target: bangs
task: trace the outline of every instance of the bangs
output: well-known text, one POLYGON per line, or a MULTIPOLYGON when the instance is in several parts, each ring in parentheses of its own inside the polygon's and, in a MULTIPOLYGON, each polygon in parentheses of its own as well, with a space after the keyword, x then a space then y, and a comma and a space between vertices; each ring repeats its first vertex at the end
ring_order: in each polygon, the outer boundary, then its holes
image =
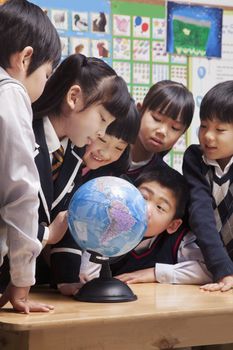
POLYGON ((225 81, 227 82, 220 83, 215 86, 206 94, 202 100, 200 107, 200 120, 210 120, 217 119, 222 122, 229 123, 233 123, 233 81, 225 81))
POLYGON ((139 133, 141 119, 137 108, 132 98, 128 114, 125 117, 120 119, 116 119, 114 122, 109 125, 106 131, 107 134, 114 136, 130 144, 134 144, 138 135, 138 131, 139 133))

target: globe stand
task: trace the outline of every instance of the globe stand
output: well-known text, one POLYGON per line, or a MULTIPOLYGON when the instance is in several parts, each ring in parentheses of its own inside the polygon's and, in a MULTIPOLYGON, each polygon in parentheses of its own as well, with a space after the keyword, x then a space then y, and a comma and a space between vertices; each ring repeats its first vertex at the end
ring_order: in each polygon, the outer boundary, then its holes
POLYGON ((127 302, 137 300, 137 297, 127 285, 121 281, 117 279, 112 277, 112 275, 109 264, 109 258, 107 258, 100 256, 95 253, 91 252, 90 261, 97 263, 102 264, 101 272, 99 277, 92 280, 83 285, 80 289, 75 295, 74 298, 79 301, 90 302, 102 303, 106 303, 127 302))

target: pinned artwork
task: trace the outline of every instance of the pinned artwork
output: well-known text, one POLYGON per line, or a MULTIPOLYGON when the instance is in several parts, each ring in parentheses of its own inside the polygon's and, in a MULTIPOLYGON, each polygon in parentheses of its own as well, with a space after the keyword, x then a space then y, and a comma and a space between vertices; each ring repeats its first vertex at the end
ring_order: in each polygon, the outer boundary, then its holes
POLYGON ((173 2, 168 2, 167 7, 167 51, 170 53, 174 53, 181 55, 208 57, 221 57, 222 29, 222 22, 223 10, 219 8, 193 5, 182 4, 173 2))
POLYGON ((150 36, 150 18, 148 17, 134 16, 133 19, 133 29, 134 27, 133 34, 136 37, 144 38, 142 37, 149 38, 150 36))
POLYGON ((56 29, 61 30, 68 30, 68 14, 66 10, 51 9, 51 20, 54 25, 56 29))
POLYGON ((72 30, 74 31, 87 32, 88 30, 88 13, 86 12, 72 12, 72 30))
POLYGON ((91 14, 92 22, 92 31, 95 32, 105 33, 109 33, 109 17, 106 13, 102 12, 98 12, 100 13, 93 13, 91 14))
POLYGON ((87 38, 71 37, 70 39, 70 43, 71 49, 70 47, 71 54, 74 53, 80 53, 85 55, 86 56, 90 56, 90 40, 87 38))
POLYGON ((99 40, 92 40, 92 45, 91 54, 93 57, 104 58, 110 57, 110 49, 109 51, 110 44, 108 40, 101 39, 99 40))
POLYGON ((131 54, 130 50, 131 40, 127 38, 119 37, 113 39, 113 58, 115 59, 119 59, 130 60, 130 56, 131 54))
POLYGON ((130 16, 120 15, 113 15, 113 35, 128 36, 130 36, 130 16))

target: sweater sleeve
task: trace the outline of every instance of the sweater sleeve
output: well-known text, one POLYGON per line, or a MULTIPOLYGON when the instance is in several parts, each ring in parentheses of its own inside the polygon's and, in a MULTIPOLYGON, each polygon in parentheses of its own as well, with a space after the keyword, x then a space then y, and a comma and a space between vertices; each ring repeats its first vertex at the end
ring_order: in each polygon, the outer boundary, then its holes
POLYGON ((225 248, 218 231, 217 230, 213 207, 213 198, 211 193, 211 189, 202 171, 203 162, 201 150, 198 145, 191 145, 186 151, 184 155, 183 166, 183 173, 189 185, 190 189, 189 219, 189 223, 192 231, 196 235, 198 244, 203 254, 207 268, 212 273, 214 281, 217 281, 225 276, 233 274, 233 264, 225 248))
POLYGON ((205 265, 203 256, 199 248, 196 243, 196 237, 190 232, 185 235, 180 244, 177 254, 177 264, 166 264, 156 263, 155 270, 156 280, 161 283, 184 284, 204 284, 212 282, 212 275, 207 269, 205 265))
POLYGON ((10 271, 12 283, 19 287, 23 287, 30 286, 35 283, 35 261, 41 249, 41 243, 37 240, 38 226, 38 207, 39 201, 38 197, 39 183, 39 178, 34 160, 34 155, 35 141, 32 126, 32 114, 30 100, 23 88, 18 84, 12 83, 8 83, 1 88, 0 97, 0 129, 1 133, 0 142, 0 162, 1 166, 0 171, 1 184, 0 189, 0 209, 1 225, 5 234, 10 265, 10 271))

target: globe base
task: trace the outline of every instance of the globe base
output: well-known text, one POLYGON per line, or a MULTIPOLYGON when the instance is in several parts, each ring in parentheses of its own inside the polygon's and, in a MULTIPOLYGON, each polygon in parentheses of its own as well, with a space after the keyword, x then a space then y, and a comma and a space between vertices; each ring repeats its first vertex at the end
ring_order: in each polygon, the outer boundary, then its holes
POLYGON ((85 302, 106 303, 126 302, 133 301, 137 300, 137 297, 127 285, 121 281, 115 278, 110 277, 105 279, 101 278, 96 278, 88 282, 78 291, 74 297, 76 300, 85 302))

